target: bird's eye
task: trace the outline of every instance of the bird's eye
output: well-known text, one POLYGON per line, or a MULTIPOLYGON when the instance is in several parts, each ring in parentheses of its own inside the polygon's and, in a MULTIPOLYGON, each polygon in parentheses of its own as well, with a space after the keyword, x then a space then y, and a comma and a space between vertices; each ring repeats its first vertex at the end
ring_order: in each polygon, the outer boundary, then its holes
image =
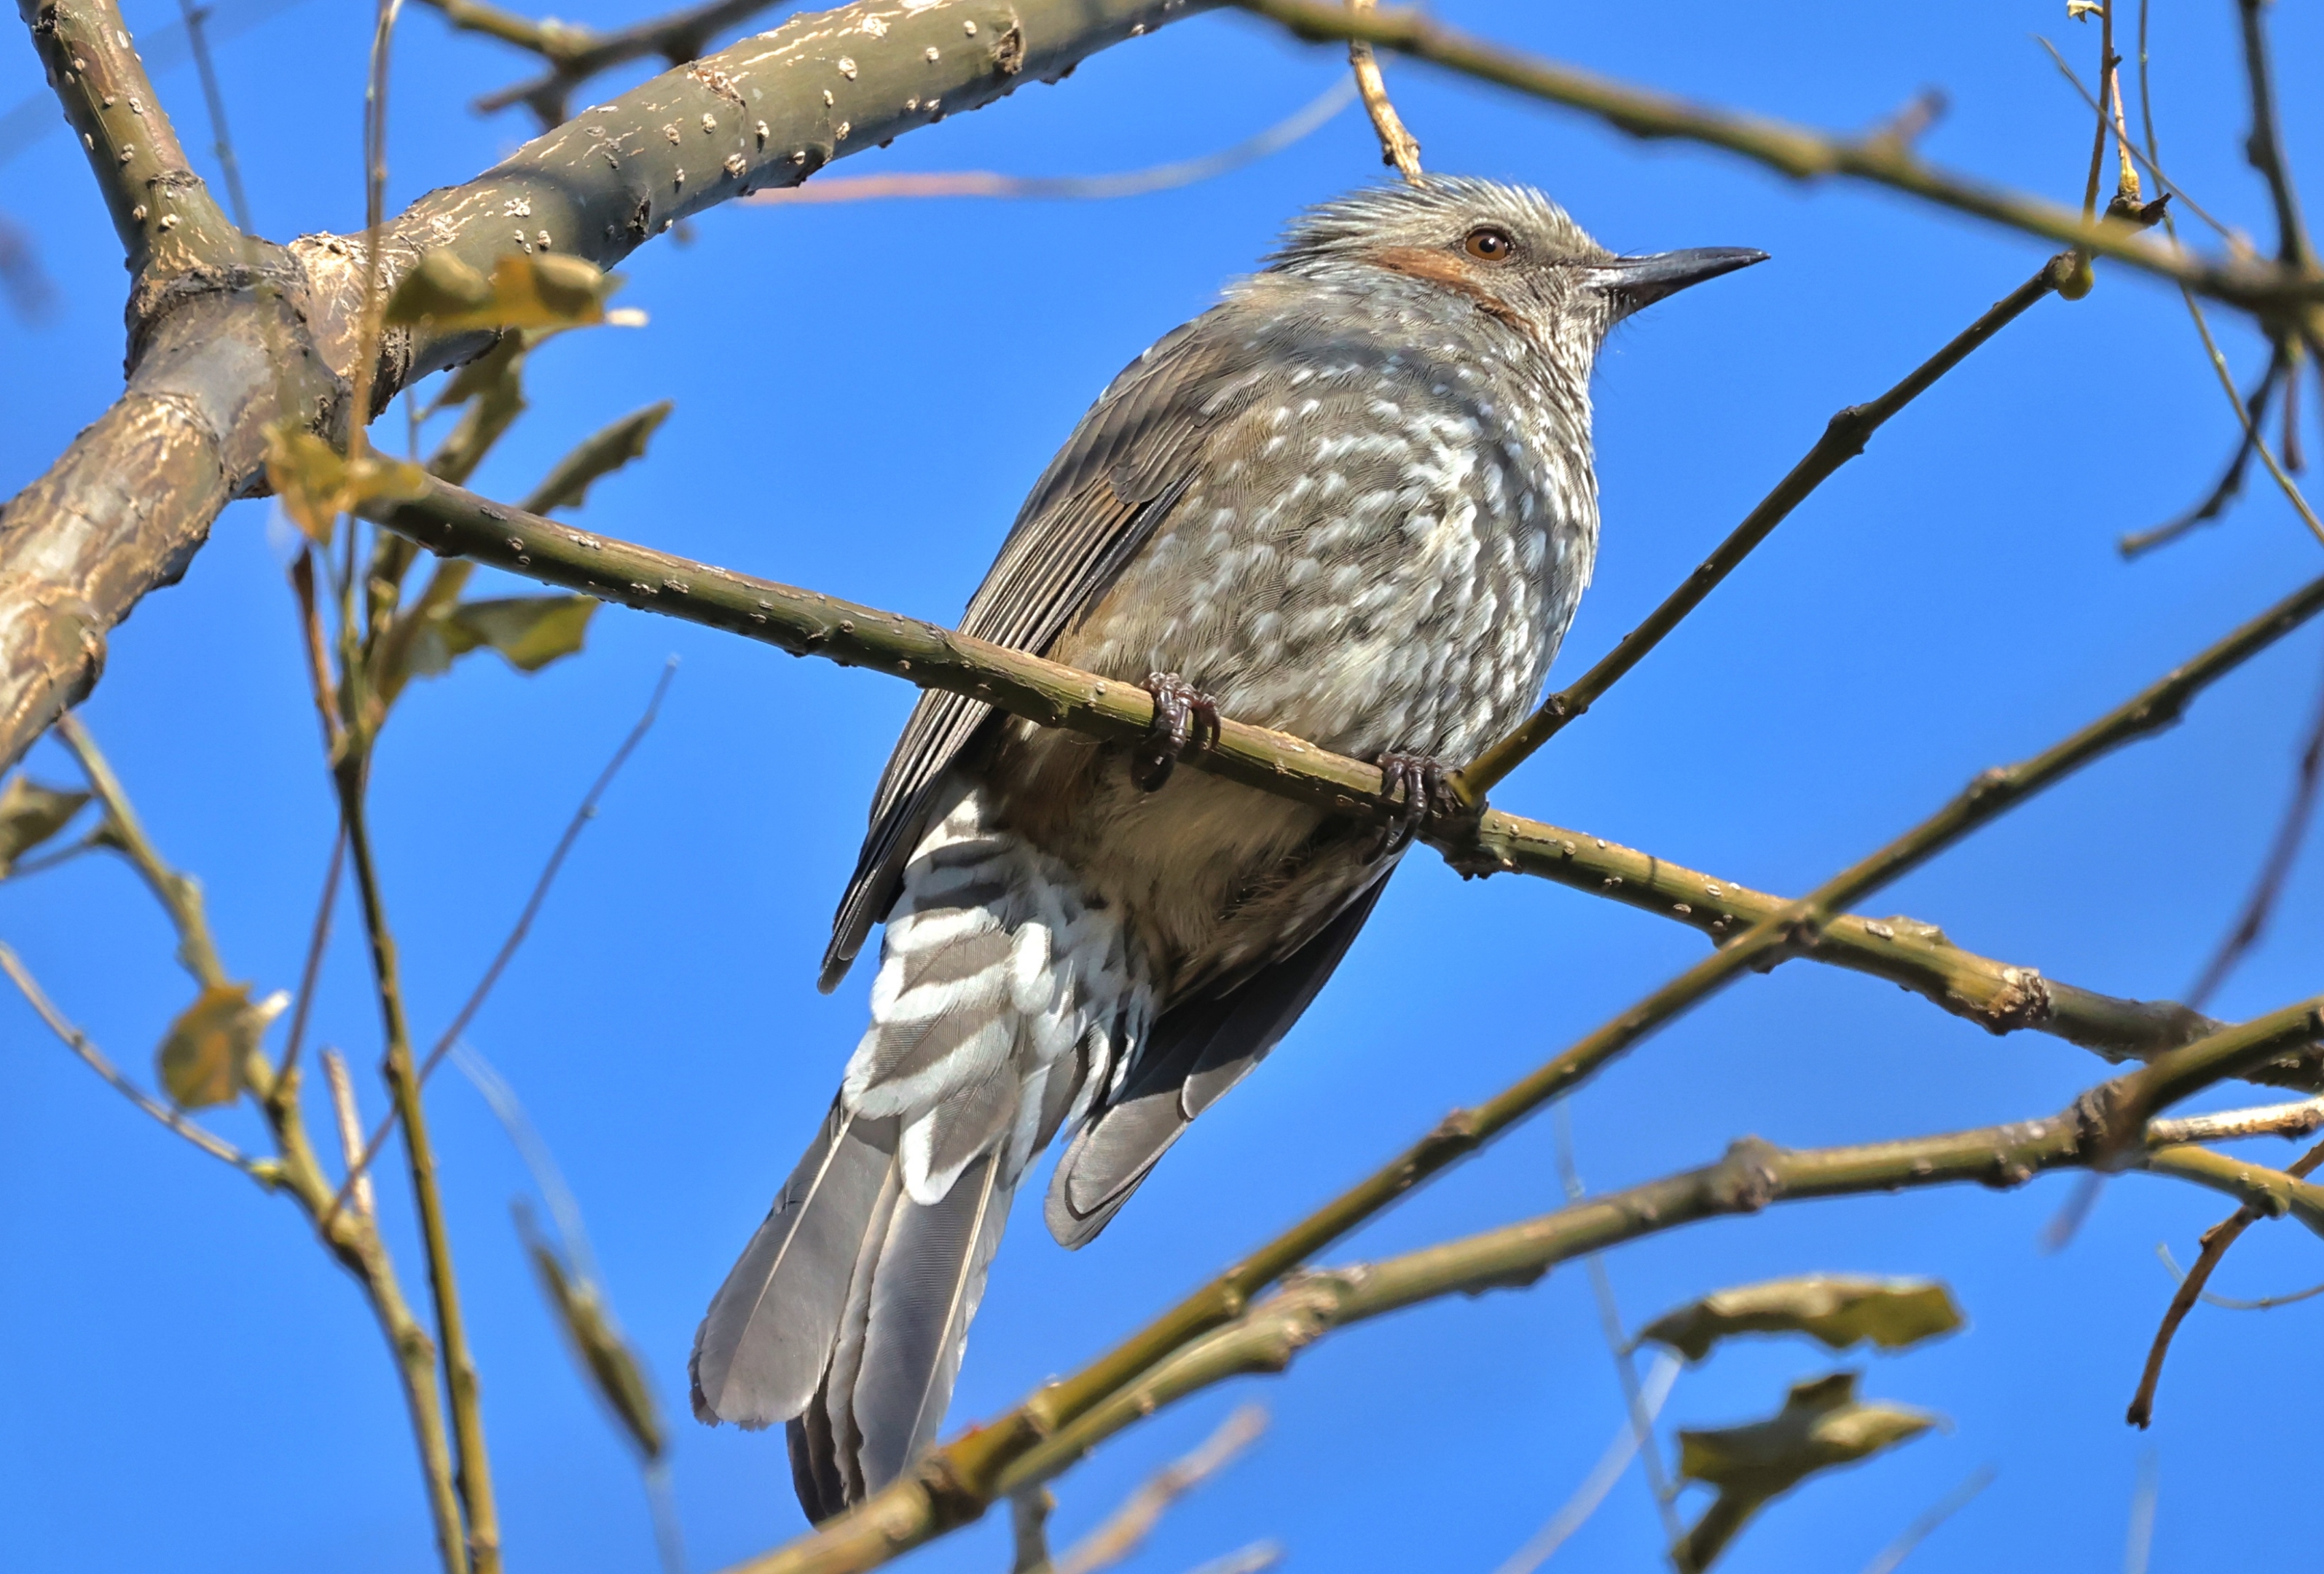
POLYGON ((1471 257, 1483 262, 1498 264, 1510 260, 1516 254, 1516 243, 1507 231, 1493 226, 1482 226, 1470 231, 1463 241, 1463 250, 1471 257))

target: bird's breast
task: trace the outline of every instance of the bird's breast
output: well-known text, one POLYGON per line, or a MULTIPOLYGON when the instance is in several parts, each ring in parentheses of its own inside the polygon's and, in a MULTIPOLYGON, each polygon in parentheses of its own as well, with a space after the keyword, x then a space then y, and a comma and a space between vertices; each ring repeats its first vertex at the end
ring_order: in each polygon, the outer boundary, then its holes
POLYGON ((1362 758, 1393 749, 1463 759, 1525 714, 1591 569, 1597 526, 1583 425, 1576 464, 1545 452, 1515 412, 1452 366, 1327 364, 1255 402, 1213 436, 1200 472, 1104 597, 1057 646, 1058 659, 1114 676, 1171 671, 1217 699, 1224 714, 1287 731, 1362 758))

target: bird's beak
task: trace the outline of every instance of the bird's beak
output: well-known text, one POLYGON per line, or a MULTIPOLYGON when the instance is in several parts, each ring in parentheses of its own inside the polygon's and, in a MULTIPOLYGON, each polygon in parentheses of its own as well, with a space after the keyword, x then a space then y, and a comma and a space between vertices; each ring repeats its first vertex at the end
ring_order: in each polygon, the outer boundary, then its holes
POLYGON ((1586 273, 1592 285, 1615 301, 1624 316, 1698 282, 1767 260, 1767 254, 1750 248, 1705 247, 1673 251, 1641 256, 1618 258, 1593 266, 1586 273))

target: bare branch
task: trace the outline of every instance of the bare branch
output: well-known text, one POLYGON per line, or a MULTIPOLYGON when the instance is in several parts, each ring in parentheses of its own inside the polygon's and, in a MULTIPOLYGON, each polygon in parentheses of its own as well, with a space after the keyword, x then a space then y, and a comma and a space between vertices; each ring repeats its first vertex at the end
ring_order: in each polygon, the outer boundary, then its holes
MULTIPOLYGON (((2270 1213, 2266 1208, 2246 1205, 2206 1231, 2200 1238, 2201 1252, 2195 1265, 2180 1282, 2153 1338, 2140 1383, 2125 1417, 2129 1423, 2143 1430, 2150 1424, 2160 1376, 2176 1331, 2199 1298, 2225 1254, 2251 1225, 2270 1213)), ((2286 1174, 2295 1178, 2305 1177, 2324 1162, 2324 1144, 2319 1144, 2287 1168, 2286 1174)))
POLYGON ((1162 1515, 1175 1502, 1229 1465, 1263 1434, 1268 1423, 1267 1411, 1257 1405, 1243 1405, 1231 1413, 1200 1447, 1156 1473, 1098 1527, 1076 1543, 1056 1562, 1056 1574, 1093 1574, 1127 1560, 1142 1544, 1162 1515))
MULTIPOLYGON (((75 125, 97 148, 91 155, 136 268, 128 391, 0 514, 0 765, 11 762, 97 678, 107 633, 146 593, 180 575, 220 509, 261 476, 266 428, 284 419, 304 431, 344 431, 360 349, 366 248, 352 237, 313 236, 281 248, 237 234, 186 166, 109 0, 22 0, 75 125)), ((1056 80, 1093 52, 1207 8, 1214 0, 860 0, 834 11, 803 16, 648 82, 529 144, 473 181, 429 193, 387 227, 378 282, 389 288, 426 250, 444 250, 487 274, 498 255, 547 246, 606 267, 687 215, 764 187, 797 183, 835 158, 994 101, 1030 80, 1056 80)), ((411 379, 472 356, 486 342, 478 332, 429 335, 397 329, 383 339, 365 421, 411 379)))
POLYGON ((1494 1574, 1529 1574, 1548 1560, 1596 1510, 1635 1457, 1646 1457, 1651 1440, 1651 1424, 1670 1393, 1683 1363, 1668 1351, 1660 1351, 1640 1390, 1646 1425, 1643 1430, 1632 1414, 1627 1413, 1599 1462, 1542 1529, 1498 1569, 1494 1574))
MULTIPOLYGON (((1403 124, 1389 97, 1371 44, 1353 40, 1347 45, 1351 73, 1381 145, 1382 162, 1395 168, 1408 183, 1421 181, 1420 145, 1403 124)), ((1350 12, 1367 13, 1375 9, 1376 0, 1346 0, 1350 12)))
POLYGON ((1491 43, 1409 10, 1352 14, 1324 0, 1235 0, 1246 9, 1277 21, 1298 36, 1318 41, 1362 41, 1426 60, 1453 71, 1593 115, 1618 130, 1641 138, 1674 138, 1721 147, 1801 181, 1840 176, 1877 184, 2061 245, 2081 246, 2252 312, 2283 310, 2324 302, 2324 280, 2234 258, 2213 261, 2153 244, 2137 223, 2107 217, 2087 224, 2074 211, 2036 197, 1997 188, 1922 162, 1898 138, 1841 138, 1758 116, 1720 111, 1491 43))
POLYGON ((0 942, 0 966, 49 1029, 89 1068, 152 1118, 204 1152, 236 1168, 263 1186, 272 1187, 279 1178, 278 1168, 271 1161, 254 1160, 145 1091, 123 1074, 47 997, 13 949, 0 942))
MULTIPOLYGON (((1145 737, 1152 704, 1143 690, 870 607, 687 560, 532 516, 438 482, 419 501, 373 505, 371 516, 435 551, 772 644, 960 692, 1037 721, 1126 744, 1145 737)), ((1939 929, 1907 919, 1875 920, 1839 915, 1825 921, 1806 956, 1895 981, 1995 1032, 2039 1028, 2114 1059, 2146 1055, 2191 1042, 2222 1024, 2179 1005, 2122 1000, 2043 978, 2038 971, 1976 956, 1954 947, 1939 929)), ((1474 872, 1523 872, 1689 924, 1723 940, 1787 912, 1791 903, 1598 838, 1489 809, 1469 830, 1446 826, 1440 839, 1457 866, 1474 872)), ((1349 818, 1385 819, 1379 770, 1277 733, 1227 720, 1213 745, 1189 757, 1190 765, 1349 818)), ((2324 606, 2324 580, 2317 581, 2135 702, 2145 731, 2167 723, 2190 695, 2179 683, 2205 684, 2324 606)), ((2262 1079, 2311 1089, 2324 1086, 2313 1063, 2269 1068, 2262 1079)))
POLYGON ((1357 95, 1352 82, 1342 79, 1289 116, 1252 137, 1218 153, 1114 174, 1090 176, 1021 176, 985 171, 914 172, 818 180, 803 185, 761 190, 743 199, 748 205, 784 207, 899 198, 972 198, 1026 199, 1115 199, 1194 184, 1246 166, 1296 144, 1333 118, 1357 95))

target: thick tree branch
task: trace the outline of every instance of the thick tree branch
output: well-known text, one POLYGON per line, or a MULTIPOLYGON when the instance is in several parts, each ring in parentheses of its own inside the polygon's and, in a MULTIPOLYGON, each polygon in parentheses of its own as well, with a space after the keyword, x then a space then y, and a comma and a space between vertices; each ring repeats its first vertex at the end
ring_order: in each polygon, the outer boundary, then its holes
MULTIPOLYGON (((472 558, 530 578, 753 639, 798 655, 812 653, 979 699, 1033 720, 1126 744, 1146 736, 1152 703, 1142 690, 965 637, 936 625, 648 549, 535 516, 437 481, 420 501, 374 505, 373 517, 439 553, 472 558)), ((2224 1025, 2181 1005, 2123 1000, 2043 978, 2037 970, 1982 958, 1954 946, 1938 928, 1911 920, 1833 916, 1804 953, 1814 959, 1887 978, 1997 1033, 2035 1027, 2118 1060, 2179 1046, 2224 1025)), ((1445 827, 1443 844, 1458 866, 1477 872, 1519 871, 1687 923, 1720 940, 1784 912, 1787 901, 1583 833, 1488 809, 1471 828, 1445 827)), ((1216 745, 1189 759, 1197 768, 1337 814, 1381 819, 1379 770, 1278 733, 1228 720, 1216 745)), ((2265 1068, 2259 1079, 2314 1090, 2324 1079, 2314 1056, 2265 1068)), ((2312 612, 2318 587, 2299 606, 2312 612)))
POLYGON ((2027 194, 1999 189, 1918 160, 1901 136, 1837 137, 1763 117, 1717 110, 1491 43, 1408 10, 1351 13, 1323 0, 1235 0, 1243 7, 1277 22, 1299 36, 1321 42, 1365 42, 1594 116, 1627 134, 1644 138, 1675 138, 1721 147, 1802 181, 1840 175, 1883 186, 2058 244, 2084 247, 2253 312, 2314 311, 2324 303, 2324 281, 2310 273, 2236 260, 2217 262, 2153 244, 2137 224, 2112 218, 2088 223, 2071 209, 2027 194))
MULTIPOLYGON (((364 271, 360 239, 313 235, 283 248, 237 235, 189 171, 109 0, 20 0, 77 129, 81 129, 139 278, 130 303, 130 384, 123 397, 0 514, 0 766, 5 766, 97 680, 108 633, 150 591, 179 577, 225 503, 261 483, 266 427, 284 418, 309 431, 343 431, 357 353, 364 271)), ((1057 80, 1089 54, 1213 5, 1210 0, 864 0, 807 16, 657 78, 539 138, 470 183, 429 194, 391 224, 382 244, 383 283, 389 287, 426 250, 444 248, 488 274, 498 255, 548 247, 609 267, 682 217, 759 188, 796 183, 834 159, 1002 97, 1028 80, 1057 80)), ((374 414, 410 379, 470 356, 488 341, 478 333, 424 337, 401 329, 386 334, 370 385, 374 414)))

